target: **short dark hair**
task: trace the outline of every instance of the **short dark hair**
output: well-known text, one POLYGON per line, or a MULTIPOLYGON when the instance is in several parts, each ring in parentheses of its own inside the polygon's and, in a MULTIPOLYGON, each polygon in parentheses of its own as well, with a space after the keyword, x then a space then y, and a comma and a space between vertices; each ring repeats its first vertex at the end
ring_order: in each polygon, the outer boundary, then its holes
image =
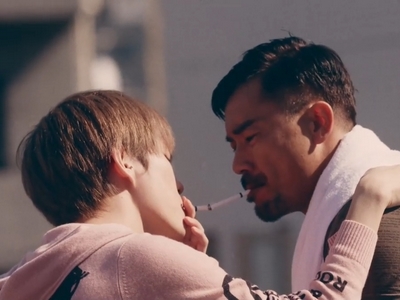
POLYGON ((336 52, 326 46, 313 44, 297 37, 292 36, 281 39, 275 39, 257 46, 245 52, 241 61, 235 65, 222 79, 214 90, 212 96, 212 108, 217 117, 224 119, 226 105, 238 87, 255 78, 260 78, 264 94, 268 100, 279 104, 287 113, 292 114, 299 112, 313 98, 318 97, 327 102, 337 112, 353 125, 356 125, 356 111, 355 106, 356 102, 354 94, 355 90, 349 74, 342 61, 336 52))
POLYGON ((111 153, 114 148, 124 151, 141 162, 146 167, 148 166, 147 155, 151 153, 157 153, 163 146, 172 153, 174 146, 174 140, 172 131, 167 121, 153 109, 139 101, 131 98, 121 92, 103 90, 77 93, 68 97, 49 112, 22 141, 18 150, 24 189, 37 209, 41 211, 48 221, 54 225, 76 222, 82 218, 89 218, 95 216, 103 207, 103 201, 105 197, 113 195, 116 191, 108 176, 109 167, 111 162, 111 153))

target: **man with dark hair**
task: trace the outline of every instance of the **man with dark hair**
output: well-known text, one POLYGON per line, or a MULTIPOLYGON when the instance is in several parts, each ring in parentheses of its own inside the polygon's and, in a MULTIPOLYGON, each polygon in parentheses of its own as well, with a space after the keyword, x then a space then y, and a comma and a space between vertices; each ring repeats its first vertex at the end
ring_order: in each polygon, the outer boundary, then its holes
MULTIPOLYGON (((225 121, 226 139, 234 150, 233 171, 240 175, 243 187, 250 190, 248 201, 255 204, 256 215, 263 221, 272 222, 290 213, 300 211, 306 215, 297 242, 292 267, 292 289, 298 290, 314 277, 315 270, 325 257, 335 233, 339 227, 358 182, 366 170, 373 167, 397 164, 400 160, 400 152, 391 150, 371 131, 356 124, 356 114, 354 88, 350 75, 337 53, 328 47, 311 43, 297 37, 288 37, 261 44, 246 52, 243 57, 218 84, 212 94, 212 109, 217 116, 225 121)), ((389 241, 394 236, 398 237, 400 232, 395 224, 400 220, 400 209, 386 213, 380 228, 380 238, 364 293, 363 299, 373 299, 400 296, 400 285, 396 274, 400 273, 400 246, 398 239, 389 241)))

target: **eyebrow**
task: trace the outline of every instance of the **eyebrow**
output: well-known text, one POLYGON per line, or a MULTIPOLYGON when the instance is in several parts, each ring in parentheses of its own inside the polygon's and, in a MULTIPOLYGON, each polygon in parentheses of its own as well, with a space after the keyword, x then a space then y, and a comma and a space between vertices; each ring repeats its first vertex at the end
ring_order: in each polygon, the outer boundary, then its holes
MULTIPOLYGON (((258 120, 256 119, 251 119, 242 123, 235 128, 234 127, 233 133, 234 135, 238 135, 242 133, 251 126, 258 120)), ((231 142, 233 141, 231 137, 227 136, 225 138, 227 142, 231 142)))

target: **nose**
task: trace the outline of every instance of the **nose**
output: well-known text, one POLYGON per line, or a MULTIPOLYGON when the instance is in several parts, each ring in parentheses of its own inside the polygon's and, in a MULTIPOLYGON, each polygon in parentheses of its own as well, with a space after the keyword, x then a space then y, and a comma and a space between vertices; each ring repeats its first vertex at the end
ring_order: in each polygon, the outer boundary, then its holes
POLYGON ((176 180, 177 189, 179 194, 181 195, 183 193, 184 189, 184 185, 178 180, 176 180))
POLYGON ((233 161, 232 166, 233 172, 239 175, 240 175, 246 172, 249 172, 251 167, 250 159, 249 155, 244 152, 238 148, 237 148, 235 152, 233 161))

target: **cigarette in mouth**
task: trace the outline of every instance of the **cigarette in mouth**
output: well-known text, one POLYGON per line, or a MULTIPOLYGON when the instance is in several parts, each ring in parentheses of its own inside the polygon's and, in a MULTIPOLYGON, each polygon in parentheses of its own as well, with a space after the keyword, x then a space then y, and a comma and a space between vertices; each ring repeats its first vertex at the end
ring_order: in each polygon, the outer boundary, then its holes
POLYGON ((195 205, 195 210, 198 211, 211 211, 223 206, 224 206, 234 201, 238 200, 247 196, 250 191, 249 190, 245 190, 247 191, 241 192, 230 197, 222 200, 218 202, 211 204, 196 206, 195 205))

